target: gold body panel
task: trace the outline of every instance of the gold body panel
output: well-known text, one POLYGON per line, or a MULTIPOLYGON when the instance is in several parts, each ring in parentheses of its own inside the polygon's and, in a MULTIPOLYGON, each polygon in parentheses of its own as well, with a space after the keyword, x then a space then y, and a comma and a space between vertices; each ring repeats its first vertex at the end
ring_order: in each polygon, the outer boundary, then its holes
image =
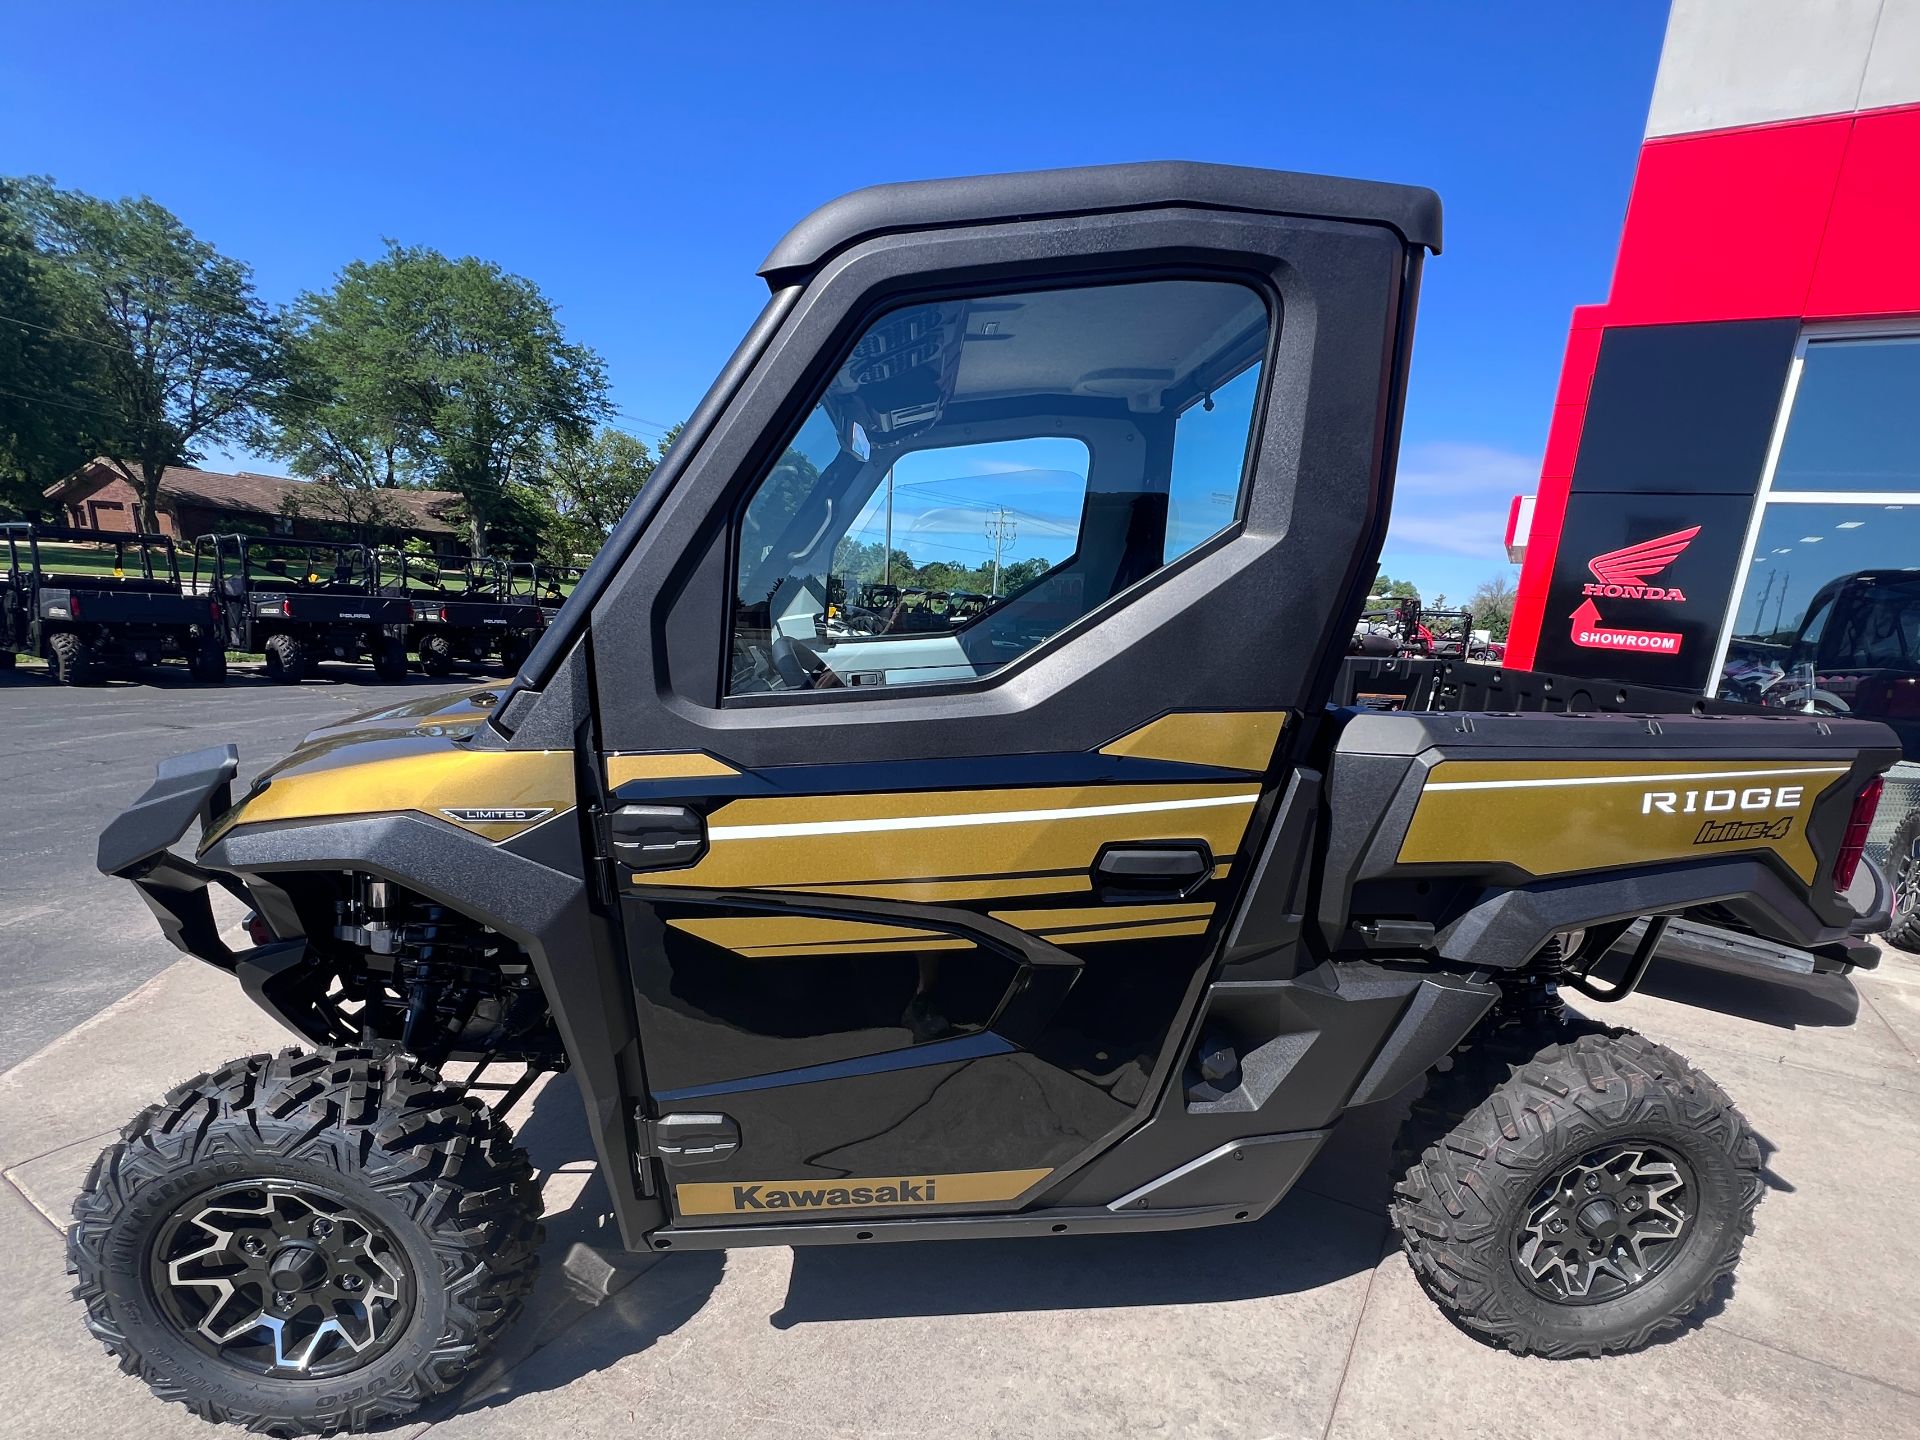
POLYGON ((239 825, 412 811, 455 825, 490 841, 506 840, 574 805, 573 758, 570 751, 506 751, 470 749, 459 736, 424 734, 410 728, 401 732, 355 730, 308 741, 265 775, 266 786, 239 801, 207 831, 202 848, 239 825), (529 811, 528 818, 496 821, 462 819, 445 812, 466 809, 517 809, 529 811))
POLYGON ((1164 715, 1103 746, 1099 753, 1243 770, 1258 774, 1267 768, 1286 720, 1285 711, 1222 711, 1218 712, 1178 712, 1164 715))
POLYGON ((1805 828, 1816 799, 1847 776, 1850 766, 1789 761, 1602 761, 1444 761, 1430 771, 1398 855, 1401 864, 1505 864, 1537 877, 1721 854, 1760 851, 1775 853, 1805 882, 1813 882, 1818 865, 1805 828))
POLYGON ((710 851, 693 866, 636 877, 645 887, 754 888, 830 887, 835 894, 907 899, 899 884, 989 885, 1056 872, 1057 882, 1019 892, 1043 894, 1081 889, 1102 846, 1116 840, 1199 839, 1221 858, 1236 852, 1260 793, 1244 784, 1122 785, 1021 789, 744 798, 725 803, 709 817, 710 851))

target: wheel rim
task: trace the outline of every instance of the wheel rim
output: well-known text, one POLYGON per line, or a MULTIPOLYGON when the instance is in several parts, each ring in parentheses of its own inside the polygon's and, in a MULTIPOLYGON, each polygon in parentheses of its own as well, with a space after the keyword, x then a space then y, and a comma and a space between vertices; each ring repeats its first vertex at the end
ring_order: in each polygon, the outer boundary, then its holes
POLYGON ((1515 1226, 1512 1250, 1514 1266, 1528 1287, 1551 1301, 1568 1304, 1594 1304, 1616 1299, 1648 1283, 1681 1251, 1696 1212, 1697 1185, 1689 1165, 1672 1149, 1637 1140, 1624 1140, 1585 1153, 1551 1171, 1533 1195, 1515 1226))
POLYGON ((197 1349, 250 1374, 275 1378, 321 1378, 361 1368, 388 1351, 405 1330, 416 1300, 412 1276, 392 1231, 353 1203, 319 1186, 274 1179, 243 1182, 211 1190, 185 1203, 159 1231, 148 1268, 149 1283, 166 1319, 197 1349))
POLYGON ((1896 916, 1905 917, 1920 907, 1920 838, 1916 838, 1899 861, 1894 879, 1892 911, 1896 916))

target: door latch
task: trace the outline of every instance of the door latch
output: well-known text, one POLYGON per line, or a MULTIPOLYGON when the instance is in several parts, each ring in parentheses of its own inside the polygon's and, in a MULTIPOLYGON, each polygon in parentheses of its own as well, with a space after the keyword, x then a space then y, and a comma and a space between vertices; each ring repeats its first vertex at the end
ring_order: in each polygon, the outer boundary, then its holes
POLYGON ((705 818, 686 807, 630 804, 621 806, 609 816, 608 827, 612 858, 629 871, 648 871, 684 867, 697 861, 707 850, 705 818))
POLYGON ((1095 886, 1108 899, 1136 899, 1182 897, 1198 888, 1212 873, 1213 863, 1207 848, 1199 842, 1166 842, 1146 844, 1129 842, 1109 845, 1099 856, 1094 867, 1095 886))
POLYGON ((726 1159, 740 1148, 739 1124, 727 1115, 715 1113, 676 1113, 653 1119, 639 1116, 644 1152, 676 1165, 699 1165, 726 1159))

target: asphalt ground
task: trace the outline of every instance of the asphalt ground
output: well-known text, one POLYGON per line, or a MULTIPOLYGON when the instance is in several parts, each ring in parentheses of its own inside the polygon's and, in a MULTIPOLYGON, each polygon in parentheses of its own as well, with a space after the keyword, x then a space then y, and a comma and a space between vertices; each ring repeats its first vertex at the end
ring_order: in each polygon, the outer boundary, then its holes
POLYGON ((152 782, 156 761, 175 754, 229 741, 239 745, 241 782, 289 751, 307 732, 356 713, 474 681, 416 676, 402 687, 377 684, 366 666, 335 666, 294 687, 270 683, 253 668, 235 669, 224 687, 197 686, 180 667, 166 667, 144 682, 121 681, 81 688, 58 687, 37 667, 0 672, 0 791, 5 817, 0 834, 0 1072, 122 997, 180 957, 158 938, 157 924, 128 883, 103 876, 94 867, 99 832, 152 782))

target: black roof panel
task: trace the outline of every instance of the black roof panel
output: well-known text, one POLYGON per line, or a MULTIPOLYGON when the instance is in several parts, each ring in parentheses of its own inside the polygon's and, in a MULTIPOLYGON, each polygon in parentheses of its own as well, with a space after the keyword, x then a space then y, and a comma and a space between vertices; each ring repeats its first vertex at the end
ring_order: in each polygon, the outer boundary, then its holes
POLYGON ((775 247, 758 271, 775 290, 799 282, 837 251, 874 235, 1016 219, 1144 209, 1176 205, 1356 221, 1390 227, 1408 243, 1439 253, 1442 227, 1440 198, 1428 188, 1263 169, 1190 162, 1160 161, 877 185, 843 195, 805 216, 775 247))

